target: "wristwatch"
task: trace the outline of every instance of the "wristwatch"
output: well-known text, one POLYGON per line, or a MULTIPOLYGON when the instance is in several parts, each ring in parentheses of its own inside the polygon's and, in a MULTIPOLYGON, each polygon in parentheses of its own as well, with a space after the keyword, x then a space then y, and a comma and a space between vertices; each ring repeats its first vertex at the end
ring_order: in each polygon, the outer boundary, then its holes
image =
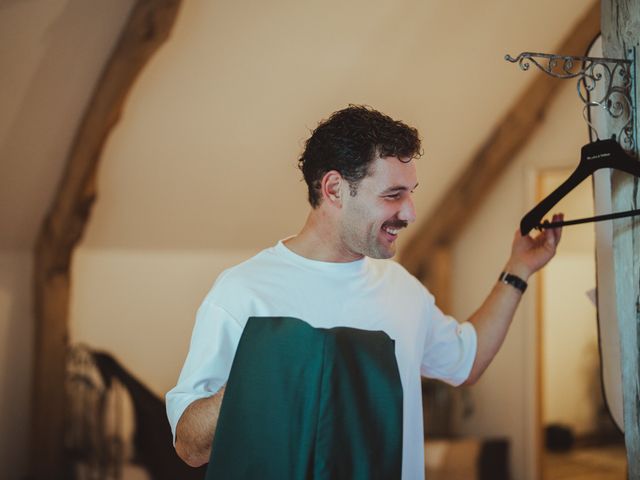
POLYGON ((517 289, 522 293, 524 293, 528 285, 526 281, 521 278, 517 276, 503 271, 500 275, 498 281, 512 286, 517 289))

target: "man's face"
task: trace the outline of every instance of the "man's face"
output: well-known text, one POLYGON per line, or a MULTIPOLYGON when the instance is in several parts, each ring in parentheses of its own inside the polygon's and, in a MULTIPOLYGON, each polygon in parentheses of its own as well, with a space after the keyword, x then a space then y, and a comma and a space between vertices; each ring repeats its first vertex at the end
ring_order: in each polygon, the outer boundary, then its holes
POLYGON ((344 189, 342 214, 339 233, 342 247, 347 255, 359 258, 364 255, 374 258, 390 258, 395 254, 396 248, 395 241, 400 230, 415 220, 415 210, 411 196, 418 183, 414 160, 405 163, 394 157, 377 158, 370 166, 369 175, 362 179, 357 188, 357 195, 351 196, 348 190, 348 184, 344 189))

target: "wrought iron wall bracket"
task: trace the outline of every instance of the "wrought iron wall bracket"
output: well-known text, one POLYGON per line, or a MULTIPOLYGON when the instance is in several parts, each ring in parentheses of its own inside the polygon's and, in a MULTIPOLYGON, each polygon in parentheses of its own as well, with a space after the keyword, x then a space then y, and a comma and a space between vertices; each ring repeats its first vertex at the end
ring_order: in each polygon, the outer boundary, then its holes
MULTIPOLYGON (((590 129, 598 139, 601 138, 591 120, 590 108, 595 107, 606 112, 613 121, 612 125, 614 134, 623 148, 628 152, 635 156, 636 145, 634 69, 633 60, 608 58, 569 56, 529 52, 522 52, 515 59, 509 55, 505 55, 505 60, 513 63, 517 62, 522 70, 529 70, 531 63, 550 76, 561 79, 577 79, 577 89, 578 95, 583 104, 583 116, 590 129)), ((630 51, 630 57, 635 59, 635 51, 630 51)))

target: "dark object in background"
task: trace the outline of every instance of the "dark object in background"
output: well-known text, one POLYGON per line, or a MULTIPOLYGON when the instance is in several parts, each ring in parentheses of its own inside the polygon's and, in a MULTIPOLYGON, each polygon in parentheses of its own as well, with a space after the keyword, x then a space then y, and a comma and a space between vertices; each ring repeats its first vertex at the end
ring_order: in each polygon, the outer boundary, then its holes
POLYGON ((423 426, 425 439, 437 439, 450 438, 453 436, 452 421, 452 412, 456 393, 455 388, 441 381, 433 379, 423 378, 422 383, 423 413, 423 426))
POLYGON ((545 445, 548 450, 554 452, 566 452, 572 449, 575 442, 575 437, 570 427, 559 424, 550 424, 545 429, 545 445))
POLYGON ((196 469, 189 466, 180 460, 172 444, 172 433, 167 419, 164 401, 152 392, 120 364, 116 359, 106 352, 99 352, 93 351, 93 356, 106 384, 110 386, 112 378, 116 378, 123 384, 130 394, 134 407, 136 428, 134 438, 137 462, 146 468, 154 480, 180 480, 202 479, 206 470, 205 466, 196 469))
MULTIPOLYGON (((108 353, 95 351, 83 345, 77 345, 71 349, 67 367, 67 391, 70 412, 66 428, 65 451, 69 465, 66 479, 107 478, 121 478, 124 461, 143 467, 153 480, 201 480, 204 476, 206 467, 192 468, 179 459, 172 444, 172 436, 165 409, 164 401, 150 390, 108 353), (135 427, 133 436, 134 458, 125 460, 122 438, 108 430, 107 423, 113 423, 106 414, 107 404, 106 395, 117 384, 127 390, 132 403, 135 427)), ((116 415, 116 423, 122 420, 120 407, 120 418, 116 415)))
POLYGON ((508 480, 511 478, 509 474, 509 444, 507 440, 501 439, 488 440, 483 443, 478 461, 478 471, 480 480, 508 480))

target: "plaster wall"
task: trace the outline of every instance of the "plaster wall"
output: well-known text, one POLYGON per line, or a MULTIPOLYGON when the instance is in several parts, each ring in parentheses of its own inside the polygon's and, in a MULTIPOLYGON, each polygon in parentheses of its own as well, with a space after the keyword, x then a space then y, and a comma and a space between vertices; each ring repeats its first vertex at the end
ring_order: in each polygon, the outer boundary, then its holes
POLYGON ((601 394, 596 309, 585 293, 595 287, 595 255, 564 253, 544 271, 542 284, 544 302, 543 307, 542 366, 543 372, 543 424, 560 424, 570 427, 575 435, 594 433, 597 428, 598 407, 602 405, 601 394))
POLYGON ((368 1, 343 2, 335 0, 302 4, 294 0, 271 2, 185 0, 170 39, 151 60, 134 85, 121 120, 110 137, 103 154, 98 181, 98 199, 83 243, 92 248, 179 250, 227 250, 263 247, 300 228, 306 214, 305 189, 295 164, 310 130, 334 111, 353 103, 367 104, 420 129, 425 153, 418 172, 420 186, 415 193, 419 217, 428 213, 516 97, 533 78, 502 59, 507 52, 515 54, 533 46, 548 51, 560 43, 572 25, 590 6, 581 0, 541 3, 492 0, 482 5, 476 2, 368 1), (546 25, 542 36, 538 25, 546 25), (482 14, 484 22, 474 21, 482 14))
POLYGON ((34 245, 37 232, 54 196, 75 133, 97 81, 130 11, 133 0, 92 1, 88 0, 42 0, 20 1, 0 1, 0 129, 0 249, 28 249, 34 245))
MULTIPOLYGON (((522 216, 536 204, 536 177, 541 170, 563 167, 573 170, 579 161, 580 147, 588 141, 587 130, 581 116, 581 105, 575 92, 575 83, 564 80, 561 93, 550 107, 543 123, 503 176, 458 240, 453 253, 453 283, 452 314, 461 320, 468 318, 488 294, 509 256, 511 243, 522 216)), ((515 479, 535 480, 538 470, 537 459, 538 445, 537 441, 536 406, 538 391, 536 385, 536 333, 538 285, 534 276, 517 312, 504 344, 491 365, 477 384, 469 389, 474 412, 466 418, 457 417, 458 433, 486 437, 505 437, 510 440, 512 473, 515 479)))
MULTIPOLYGON (((540 348, 542 379, 542 424, 559 423, 570 427, 577 436, 595 432, 598 427, 598 409, 603 407, 602 392, 600 382, 600 364, 598 344, 597 310, 588 292, 595 294, 596 279, 595 262, 595 223, 567 227, 563 233, 562 246, 553 262, 540 273, 541 299, 541 344, 540 348)), ((558 205, 569 219, 584 218, 594 215, 593 182, 588 179, 582 183, 558 205)), ((539 187, 540 198, 546 196, 571 174, 571 169, 541 172, 539 187)))
POLYGON ((23 250, 0 250, 0 425, 0 480, 9 480, 21 478, 27 473, 28 463, 28 455, 31 379, 33 351, 33 326, 31 274, 33 265, 31 252, 23 250))
POLYGON ((219 273, 225 268, 243 261, 257 252, 250 250, 240 250, 221 252, 191 251, 152 251, 98 250, 80 248, 74 256, 73 267, 74 284, 70 312, 70 335, 72 343, 84 343, 96 349, 109 351, 159 396, 163 396, 175 383, 186 354, 197 308, 219 273))

